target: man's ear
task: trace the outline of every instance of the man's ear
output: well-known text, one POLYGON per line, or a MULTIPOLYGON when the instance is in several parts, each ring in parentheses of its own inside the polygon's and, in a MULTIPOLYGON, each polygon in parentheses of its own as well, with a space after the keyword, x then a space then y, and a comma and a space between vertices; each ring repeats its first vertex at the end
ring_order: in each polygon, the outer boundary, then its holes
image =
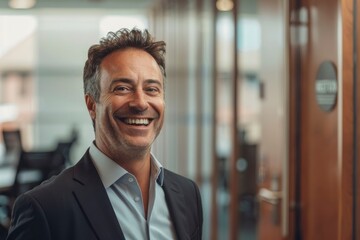
POLYGON ((92 120, 95 120, 96 116, 96 103, 92 96, 91 96, 88 94, 85 95, 85 100, 88 111, 90 116, 92 120))

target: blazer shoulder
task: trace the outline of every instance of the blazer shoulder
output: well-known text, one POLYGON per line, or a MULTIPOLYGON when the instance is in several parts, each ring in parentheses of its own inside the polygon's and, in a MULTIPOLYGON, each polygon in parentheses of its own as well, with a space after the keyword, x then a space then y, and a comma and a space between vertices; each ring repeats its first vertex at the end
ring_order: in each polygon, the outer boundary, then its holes
POLYGON ((202 237, 203 214, 201 197, 199 189, 197 185, 194 181, 190 179, 165 169, 164 174, 164 190, 167 197, 169 208, 177 230, 178 236, 184 233, 183 231, 187 231, 185 226, 193 226, 188 228, 190 239, 201 239, 202 237), (181 218, 185 221, 180 221, 181 218), (179 216, 185 216, 182 218, 179 216))
POLYGON ((164 169, 164 176, 166 180, 164 181, 168 180, 167 179, 180 181, 181 183, 185 183, 189 184, 190 183, 194 183, 194 181, 188 178, 178 174, 172 171, 165 168, 164 169))
POLYGON ((191 193, 196 193, 194 194, 199 195, 199 189, 196 183, 192 180, 188 178, 171 171, 167 169, 164 169, 164 185, 168 188, 184 193, 184 194, 189 196, 189 194, 192 195, 191 193))

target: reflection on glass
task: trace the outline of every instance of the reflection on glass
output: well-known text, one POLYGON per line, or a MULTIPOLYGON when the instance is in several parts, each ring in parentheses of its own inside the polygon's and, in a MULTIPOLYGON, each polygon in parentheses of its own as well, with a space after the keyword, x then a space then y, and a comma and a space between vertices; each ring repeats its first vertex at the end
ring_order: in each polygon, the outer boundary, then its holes
POLYGON ((231 148, 232 144, 231 133, 231 122, 233 114, 232 98, 231 94, 232 90, 233 68, 235 67, 232 60, 233 53, 234 40, 233 21, 231 12, 218 12, 218 16, 216 24, 216 39, 217 43, 216 50, 217 54, 216 65, 217 73, 216 77, 217 85, 216 93, 217 93, 216 113, 217 149, 216 147, 218 174, 218 179, 216 196, 218 223, 218 239, 229 239, 229 216, 230 192, 229 185, 231 148))
POLYGON ((257 1, 242 0, 239 5, 238 12, 238 40, 237 45, 238 65, 237 67, 239 72, 237 96, 238 104, 238 123, 237 123, 239 142, 239 154, 236 165, 239 176, 238 181, 238 209, 239 215, 238 239, 254 240, 257 239, 258 204, 257 197, 258 186, 257 181, 259 147, 261 135, 260 116, 261 112, 261 85, 258 77, 260 61, 259 62, 261 34, 260 30, 260 26, 257 14, 257 1))

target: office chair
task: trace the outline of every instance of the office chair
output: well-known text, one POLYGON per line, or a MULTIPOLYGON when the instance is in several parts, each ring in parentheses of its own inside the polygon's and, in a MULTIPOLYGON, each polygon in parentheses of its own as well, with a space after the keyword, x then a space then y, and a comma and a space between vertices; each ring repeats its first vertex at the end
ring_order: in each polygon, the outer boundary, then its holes
POLYGON ((21 151, 19 160, 13 185, 11 189, 10 197, 14 198, 38 185, 49 177, 49 172, 51 168, 53 158, 57 151, 21 151))
POLYGON ((11 215, 11 211, 16 198, 16 197, 40 184, 42 182, 47 179, 48 175, 49 167, 51 164, 52 158, 54 155, 54 151, 31 151, 29 152, 22 150, 20 154, 13 183, 11 186, 4 188, 0 189, 0 204, 1 222, 9 222, 11 215))
POLYGON ((18 151, 22 149, 22 144, 21 133, 19 129, 11 130, 5 130, 5 128, 2 132, 2 135, 5 148, 5 152, 18 151))
POLYGON ((2 162, 3 165, 11 165, 16 166, 19 154, 23 148, 22 147, 22 142, 21 133, 19 129, 14 129, 16 130, 4 130, 3 129, 2 134, 5 150, 4 159, 2 162))

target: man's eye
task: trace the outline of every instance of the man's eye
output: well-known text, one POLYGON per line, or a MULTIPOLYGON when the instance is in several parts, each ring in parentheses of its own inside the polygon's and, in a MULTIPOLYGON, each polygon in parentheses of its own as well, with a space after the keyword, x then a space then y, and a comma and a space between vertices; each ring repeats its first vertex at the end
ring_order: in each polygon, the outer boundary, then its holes
POLYGON ((114 92, 126 92, 130 91, 130 88, 129 88, 125 86, 119 86, 114 88, 114 92))
POLYGON ((154 93, 160 92, 158 91, 160 90, 156 87, 149 87, 148 89, 147 87, 147 92, 154 93))

